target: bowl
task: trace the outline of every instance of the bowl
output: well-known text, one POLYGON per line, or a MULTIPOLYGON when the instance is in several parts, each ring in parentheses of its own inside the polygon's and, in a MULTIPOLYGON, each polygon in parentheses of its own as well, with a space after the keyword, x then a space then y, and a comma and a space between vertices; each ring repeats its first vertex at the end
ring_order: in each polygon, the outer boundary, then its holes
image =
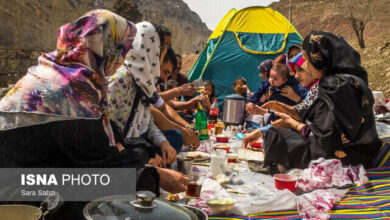
POLYGON ((229 142, 229 138, 231 137, 218 137, 217 135, 216 140, 218 143, 228 143, 229 142))
POLYGON ((230 150, 230 146, 228 145, 217 145, 216 144, 215 149, 218 149, 225 150, 228 154, 230 150))
POLYGON ((289 190, 292 192, 294 192, 295 191, 297 178, 295 176, 288 174, 276 174, 275 176, 274 174, 275 186, 276 188, 280 190, 288 189, 289 190))
POLYGON ((235 203, 235 201, 234 199, 224 198, 211 198, 213 199, 208 199, 207 198, 206 203, 212 214, 220 214, 232 209, 235 203))

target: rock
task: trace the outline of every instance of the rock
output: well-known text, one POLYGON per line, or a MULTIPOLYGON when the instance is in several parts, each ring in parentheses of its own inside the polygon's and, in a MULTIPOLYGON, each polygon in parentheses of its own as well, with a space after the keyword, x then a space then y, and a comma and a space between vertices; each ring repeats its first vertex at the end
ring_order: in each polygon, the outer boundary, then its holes
POLYGON ((380 48, 381 51, 390 45, 390 43, 388 42, 386 42, 385 45, 380 48))
POLYGON ((386 75, 387 78, 390 78, 390 73, 389 71, 386 75))
POLYGON ((27 72, 27 68, 37 64, 37 57, 43 53, 52 51, 56 49, 57 31, 61 26, 78 18, 90 10, 99 8, 111 10, 129 20, 135 22, 146 20, 165 26, 171 31, 172 37, 173 49, 178 53, 200 51, 203 47, 211 33, 211 32, 201 20, 197 14, 189 9, 188 5, 181 0, 166 0, 162 1, 154 0, 63 0, 59 1, 47 0, 19 0, 12 3, 0 2, 0 19, 2 23, 0 27, 0 87, 6 86, 9 79, 16 81, 27 72))
POLYGON ((390 67, 386 69, 386 71, 390 71, 390 67))

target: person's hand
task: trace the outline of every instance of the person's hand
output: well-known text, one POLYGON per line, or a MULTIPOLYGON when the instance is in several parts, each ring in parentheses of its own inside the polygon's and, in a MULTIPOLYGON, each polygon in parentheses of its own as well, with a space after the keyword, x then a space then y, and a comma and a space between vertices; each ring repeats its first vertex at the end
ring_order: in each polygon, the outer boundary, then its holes
POLYGON ((186 128, 182 133, 185 145, 192 145, 192 149, 195 149, 199 147, 199 140, 197 135, 192 129, 188 129, 186 128))
POLYGON ((243 147, 246 148, 248 144, 251 144, 257 140, 262 137, 262 134, 260 129, 259 129, 255 131, 254 131, 245 137, 243 141, 243 147))
POLYGON ((275 111, 275 115, 280 117, 281 118, 275 121, 271 122, 271 125, 275 127, 288 128, 293 128, 294 126, 295 125, 299 123, 290 116, 284 113, 276 112, 275 111))
POLYGON ((117 146, 118 151, 122 151, 126 149, 124 147, 120 142, 116 142, 118 143, 115 143, 116 148, 117 146))
POLYGON ((202 102, 202 96, 197 96, 188 101, 189 102, 188 107, 188 109, 193 110, 197 109, 197 104, 198 102, 202 102))
POLYGON ((177 153, 175 149, 170 145, 168 141, 163 141, 161 144, 161 151, 163 156, 163 160, 167 163, 165 164, 170 164, 174 162, 175 161, 177 157, 177 153))
POLYGON ((180 89, 180 95, 187 96, 192 96, 194 95, 196 91, 193 84, 189 83, 185 83, 187 84, 184 84, 179 87, 180 89))
POLYGON ((185 191, 187 186, 189 183, 187 176, 179 172, 173 170, 161 168, 156 168, 160 176, 160 187, 166 191, 167 191, 174 194, 179 193, 185 191))
POLYGON ((148 163, 152 165, 154 167, 160 167, 165 168, 166 166, 166 164, 164 160, 157 154, 156 153, 155 158, 150 159, 150 161, 148 163))
POLYGON ((203 108, 204 108, 208 109, 211 105, 209 97, 209 95, 205 94, 204 94, 200 97, 202 97, 202 104, 203 108))
POLYGON ((291 100, 298 103, 301 99, 301 97, 294 91, 292 87, 288 86, 284 86, 281 90, 281 95, 286 97, 291 100))
POLYGON ((246 105, 246 109, 249 114, 258 115, 263 115, 268 112, 264 109, 260 107, 253 103, 249 103, 246 105))
POLYGON ((248 93, 246 94, 250 94, 251 93, 250 90, 247 85, 243 85, 243 89, 248 93))
POLYGON ((300 116, 293 107, 283 103, 275 101, 269 101, 261 106, 262 108, 267 109, 271 109, 277 112, 284 113, 289 115, 296 120, 300 122, 301 118, 300 116))

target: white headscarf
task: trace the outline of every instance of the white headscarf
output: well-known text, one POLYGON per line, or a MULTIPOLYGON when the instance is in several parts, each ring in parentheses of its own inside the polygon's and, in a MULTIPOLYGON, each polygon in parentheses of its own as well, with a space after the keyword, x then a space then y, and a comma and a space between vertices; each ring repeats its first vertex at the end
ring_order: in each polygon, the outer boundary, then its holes
POLYGON ((113 76, 108 79, 110 92, 109 99, 109 107, 110 115, 117 124, 123 129, 130 114, 133 105, 134 97, 130 97, 135 94, 135 87, 133 83, 133 78, 137 85, 142 91, 142 98, 137 107, 135 115, 131 123, 126 137, 138 137, 146 132, 149 121, 151 117, 150 108, 150 104, 156 103, 159 98, 156 87, 156 83, 160 75, 160 40, 155 28, 150 22, 141 22, 136 25, 137 33, 132 46, 126 57, 125 63, 113 76))

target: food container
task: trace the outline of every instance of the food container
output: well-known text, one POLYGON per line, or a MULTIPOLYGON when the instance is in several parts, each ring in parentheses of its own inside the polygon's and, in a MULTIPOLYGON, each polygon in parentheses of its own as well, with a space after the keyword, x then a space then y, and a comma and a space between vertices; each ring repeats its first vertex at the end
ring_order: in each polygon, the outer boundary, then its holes
POLYGON ((217 136, 216 139, 217 142, 220 143, 228 143, 230 138, 231 137, 227 137, 217 136))
POLYGON ((188 209, 173 203, 155 198, 156 197, 154 193, 147 191, 140 191, 136 193, 136 197, 133 195, 119 195, 101 198, 91 202, 86 205, 83 212, 84 216, 87 220, 112 219, 121 219, 125 220, 129 219, 146 220, 154 219, 163 220, 197 220, 199 219, 196 214, 188 209))
POLYGON ((224 128, 224 123, 220 122, 219 122, 215 124, 214 127, 215 131, 215 135, 217 135, 221 134, 224 128))
POLYGON ((223 122, 228 125, 241 125, 244 123, 245 115, 245 99, 244 97, 237 94, 233 94, 225 97, 224 100, 223 118, 223 122))
POLYGON ((288 189, 289 190, 292 192, 294 192, 295 191, 297 178, 295 176, 288 174, 276 174, 275 176, 274 174, 275 186, 276 188, 280 190, 288 189))
POLYGON ((232 209, 235 203, 235 201, 234 199, 226 198, 221 198, 217 199, 210 199, 206 200, 206 203, 212 214, 221 214, 227 211, 232 209))
POLYGON ((228 145, 216 145, 215 147, 216 151, 217 149, 224 150, 228 153, 230 152, 230 146, 228 145))

